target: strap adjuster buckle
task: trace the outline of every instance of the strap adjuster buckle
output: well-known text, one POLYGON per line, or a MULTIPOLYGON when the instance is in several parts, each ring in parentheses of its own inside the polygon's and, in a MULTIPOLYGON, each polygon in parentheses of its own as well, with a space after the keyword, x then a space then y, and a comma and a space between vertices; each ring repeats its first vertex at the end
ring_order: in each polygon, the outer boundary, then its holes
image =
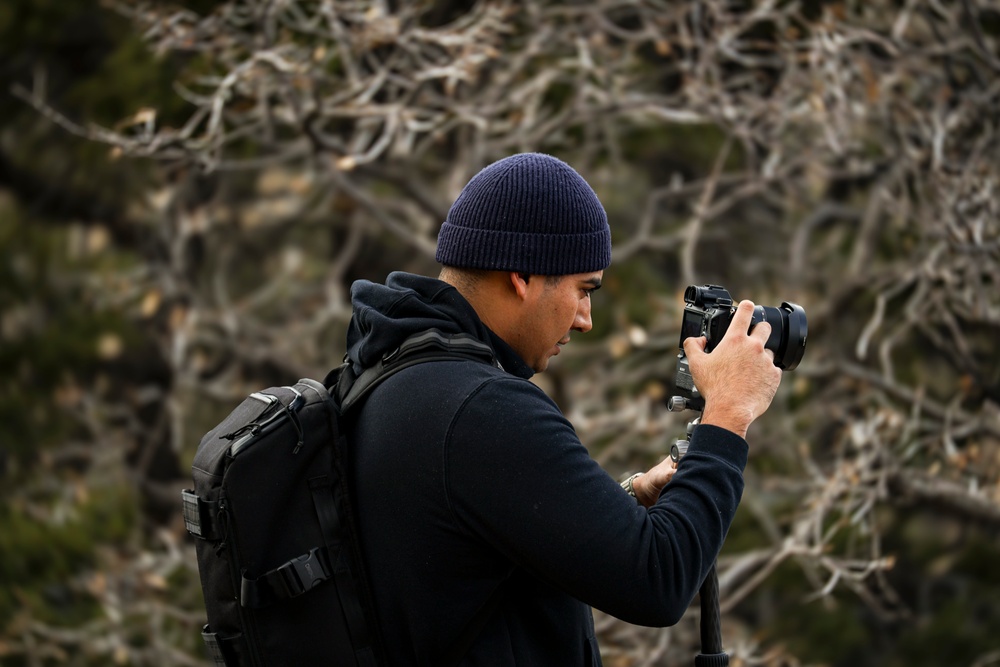
POLYGON ((291 559, 277 569, 282 582, 289 597, 295 597, 308 591, 330 578, 329 569, 325 563, 321 552, 325 550, 321 547, 317 547, 310 550, 307 554, 291 559))

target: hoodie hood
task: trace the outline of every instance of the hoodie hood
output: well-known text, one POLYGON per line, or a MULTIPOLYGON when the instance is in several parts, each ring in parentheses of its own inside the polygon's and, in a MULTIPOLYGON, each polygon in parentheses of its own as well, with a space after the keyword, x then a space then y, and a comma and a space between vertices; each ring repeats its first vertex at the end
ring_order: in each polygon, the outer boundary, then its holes
POLYGON ((534 373, 507 344, 486 327, 470 304, 453 286, 439 280, 401 272, 392 272, 383 285, 364 280, 355 281, 351 288, 351 298, 354 312, 347 332, 347 356, 357 372, 373 366, 387 354, 395 350, 410 336, 435 328, 445 334, 466 333, 490 345, 503 368, 516 376, 530 378, 534 373))

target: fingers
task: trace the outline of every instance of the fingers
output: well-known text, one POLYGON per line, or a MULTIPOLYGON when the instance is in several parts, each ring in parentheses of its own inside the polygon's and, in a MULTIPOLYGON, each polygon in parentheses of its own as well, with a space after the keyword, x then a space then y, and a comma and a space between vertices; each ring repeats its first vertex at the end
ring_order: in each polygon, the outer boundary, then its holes
MULTIPOLYGON (((755 305, 752 301, 746 300, 742 300, 738 305, 730 323, 728 330, 725 335, 734 335, 732 336, 744 335, 749 329, 752 321, 755 305)), ((756 332, 759 326, 754 328, 756 332)))
MULTIPOLYGON (((726 335, 739 336, 750 329, 755 309, 755 304, 748 300, 743 300, 738 305, 726 335)), ((765 320, 754 324, 752 331, 749 331, 749 336, 758 339, 762 346, 766 346, 771 333, 771 324, 765 320)), ((773 360, 773 351, 765 349, 769 357, 773 360)))
POLYGON ((662 489, 672 478, 677 469, 675 463, 669 456, 634 481, 633 488, 640 503, 647 507, 651 507, 656 501, 662 489))
POLYGON ((754 318, 755 304, 749 300, 740 301, 733 313, 729 327, 710 355, 704 353, 704 339, 687 339, 684 350, 688 353, 692 377, 706 403, 701 421, 726 428, 744 437, 750 424, 768 408, 780 380, 781 371, 773 365, 773 351, 766 347, 771 333, 771 325, 765 321, 758 322, 748 335, 748 331, 754 318))

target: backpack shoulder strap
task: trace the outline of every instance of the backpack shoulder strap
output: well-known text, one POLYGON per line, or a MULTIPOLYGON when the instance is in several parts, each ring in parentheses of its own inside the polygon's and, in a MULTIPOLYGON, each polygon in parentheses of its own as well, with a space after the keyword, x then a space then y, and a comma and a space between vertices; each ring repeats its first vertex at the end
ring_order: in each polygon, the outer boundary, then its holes
POLYGON ((383 381, 396 372, 417 364, 433 361, 467 359, 497 365, 493 350, 488 345, 468 334, 445 334, 436 329, 431 329, 406 339, 399 347, 385 355, 378 363, 357 375, 347 362, 327 376, 327 381, 336 398, 342 414, 347 412, 383 381))
MULTIPOLYGON (((434 361, 468 359, 500 367, 492 349, 488 345, 468 334, 446 334, 435 328, 407 338, 399 347, 387 354, 376 364, 357 375, 349 362, 345 362, 328 374, 323 384, 329 387, 342 415, 361 403, 368 394, 391 375, 416 364, 434 361)), ((502 601, 505 581, 511 576, 509 571, 486 602, 470 620, 457 641, 447 655, 445 665, 458 666, 502 601)))

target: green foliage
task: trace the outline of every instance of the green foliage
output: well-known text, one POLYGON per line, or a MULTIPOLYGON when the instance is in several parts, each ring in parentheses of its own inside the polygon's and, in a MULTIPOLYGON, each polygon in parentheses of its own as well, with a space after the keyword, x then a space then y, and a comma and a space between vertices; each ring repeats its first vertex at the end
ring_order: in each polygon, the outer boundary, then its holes
MULTIPOLYGON (((690 180, 708 177, 726 140, 726 135, 720 127, 710 124, 685 124, 661 126, 629 128, 622 139, 623 147, 633 157, 633 163, 644 164, 648 175, 661 185, 666 185, 675 174, 679 174, 690 180)), ((740 167, 745 158, 741 148, 734 142, 724 165, 724 171, 731 171, 740 167)))
POLYGON ((971 665, 983 652, 984 647, 996 646, 996 629, 1000 623, 1000 617, 995 604, 998 587, 983 588, 977 585, 968 587, 960 594, 951 596, 934 609, 933 616, 924 618, 917 623, 904 629, 897 641, 898 653, 887 662, 888 667, 936 667, 940 665, 971 665))
POLYGON ((994 603, 1000 596, 1000 576, 996 567, 1000 554, 1000 543, 990 529, 960 528, 945 517, 930 512, 897 516, 886 536, 886 548, 898 555, 898 565, 890 574, 890 582, 898 590, 913 618, 895 628, 895 655, 886 663, 892 667, 928 667, 971 664, 989 646, 996 646, 996 629, 1000 623, 1000 612, 994 603))
MULTIPOLYGON (((133 31, 129 20, 113 11, 96 7, 92 0, 7 0, 0 8, 0 56, 5 63, 10 63, 19 82, 26 85, 28 76, 44 71, 49 84, 48 92, 73 111, 74 116, 90 122, 114 124, 143 106, 156 108, 162 117, 177 119, 184 103, 172 90, 171 83, 177 74, 173 62, 156 58, 133 31)), ((20 115, 26 112, 25 106, 11 105, 7 111, 20 115)))
POLYGON ((974 580, 985 586, 996 590, 995 600, 1000 594, 1000 567, 996 567, 1000 560, 1000 544, 995 540, 989 540, 983 537, 974 537, 959 554, 955 567, 955 572, 974 580))
MULTIPOLYGON (((774 546, 768 534, 761 526, 753 512, 749 511, 745 507, 737 512, 726 538, 722 553, 740 553, 774 546)), ((792 503, 787 502, 771 510, 777 515, 791 515, 795 508, 792 503)), ((751 457, 752 461, 756 457, 751 457)))
POLYGON ((144 45, 126 18, 89 0, 52 1, 12 0, 0 5, 0 61, 5 64, 0 80, 4 103, 0 105, 0 120, 8 137, 0 146, 0 185, 6 186, 8 178, 14 189, 39 211, 86 219, 92 217, 119 218, 125 196, 134 193, 153 176, 148 164, 133 161, 126 164, 110 160, 108 146, 76 138, 43 117, 27 103, 9 96, 13 86, 38 92, 72 122, 84 127, 92 123, 113 127, 145 107, 156 110, 158 126, 182 123, 187 112, 186 103, 171 88, 178 67, 175 60, 156 58, 144 45))
POLYGON ((171 84, 177 75, 170 62, 154 58, 145 44, 135 34, 122 40, 97 63, 93 75, 83 79, 69 90, 64 103, 79 111, 82 117, 94 122, 110 125, 115 124, 142 108, 156 109, 159 124, 179 124, 185 120, 183 114, 187 110, 182 98, 173 93, 171 84))
POLYGON ((606 272, 603 286, 593 295, 593 330, 589 338, 603 338, 613 331, 620 330, 620 322, 628 322, 649 328, 662 313, 663 303, 657 299, 664 291, 663 279, 649 262, 629 262, 614 266, 614 270, 606 272))
MULTIPOLYGON (((993 152, 975 103, 994 89, 972 77, 984 56, 971 39, 957 41, 947 30, 977 22, 989 43, 998 33, 1000 13, 977 5, 967 16, 934 26, 923 10, 897 16, 904 3, 782 2, 724 42, 697 44, 725 22, 756 11, 752 2, 723 3, 713 18, 682 2, 657 16, 652 3, 602 9, 554 2, 520 5, 487 53, 450 87, 435 77, 415 82, 409 97, 393 98, 390 88, 351 89, 347 58, 405 81, 404 53, 389 42, 339 48, 319 32, 278 21, 277 47, 303 50, 313 71, 268 85, 311 91, 298 101, 348 100, 320 128, 344 145, 365 146, 379 133, 376 116, 357 121, 358 105, 457 103, 458 117, 437 126, 417 162, 391 150, 383 160, 344 173, 378 203, 414 204, 411 192, 379 174, 382 168, 413 170, 417 187, 454 186, 453 162, 511 149, 557 151, 591 177, 608 211, 617 249, 634 239, 650 193, 677 182, 651 212, 653 242, 611 268, 594 300, 594 332, 583 340, 609 350, 632 326, 675 334, 683 233, 703 202, 711 207, 733 195, 733 182, 763 187, 718 215, 703 219, 693 257, 697 280, 722 282, 737 296, 772 305, 805 294, 815 299, 819 328, 809 331, 824 368, 845 359, 877 369, 877 346, 899 333, 891 381, 920 392, 919 400, 975 412, 990 400, 1000 372, 993 359, 994 327, 971 310, 947 309, 956 291, 995 293, 991 277, 956 271, 932 247, 970 242, 960 222, 977 216, 961 199, 937 201, 975 151, 993 152), (922 313, 910 302, 922 283, 893 291, 865 359, 856 359, 855 342, 898 271, 936 275, 949 299, 927 294, 944 319, 923 318, 915 335, 898 328, 922 313), (646 113, 618 114, 641 89, 670 109, 690 110, 718 123, 676 124, 646 113), (512 61, 521 65, 509 75, 528 103, 508 107, 490 91, 492 73, 512 61), (760 65, 711 53, 721 46, 769 59, 789 46, 802 60, 760 65), (902 63, 945 63, 948 76, 899 69, 884 44, 899 48, 902 63), (533 42, 540 20, 551 20, 549 38, 521 61, 506 52, 533 42), (710 202, 703 188, 725 145, 724 179, 710 202), (955 363, 954 330, 982 364, 955 363), (470 90, 482 92, 503 118, 478 113, 470 90), (802 253, 801 280, 788 280, 789 247, 802 253), (923 175, 938 161, 928 128, 942 138, 943 170, 923 175), (763 157, 776 157, 777 181, 763 179, 763 157), (806 157, 805 174, 781 169, 806 157), (542 137, 528 120, 550 120, 542 137), (814 215, 829 204, 838 210, 827 217, 814 215)), ((77 139, 22 101, 9 99, 0 109, 0 480, 0 629, 14 626, 20 614, 57 626, 85 626, 100 613, 87 579, 116 557, 134 566, 140 530, 156 521, 130 489, 95 482, 90 457, 120 420, 136 417, 128 447, 112 465, 154 461, 136 473, 174 484, 170 455, 187 471, 199 436, 233 407, 225 392, 258 379, 270 350, 221 371, 189 361, 247 335, 267 347, 272 329, 292 341, 331 295, 329 261, 342 251, 348 222, 368 225, 343 278, 382 280, 390 268, 432 273, 430 259, 371 220, 363 206, 327 182, 294 190, 294 214, 258 213, 267 195, 253 172, 216 172, 210 193, 193 204, 179 197, 151 215, 136 212, 136 199, 166 185, 181 191, 191 173, 113 157, 107 145, 77 139), (156 378, 114 356, 173 344, 178 358, 156 378), (208 313, 222 283, 236 306, 273 286, 268 296, 221 324, 208 313), (110 276, 151 263, 129 296, 110 276), (74 415, 74 392, 100 413, 85 429, 74 415), (180 245, 204 241, 204 257, 189 262, 180 245), (134 300, 150 294, 158 302, 137 318, 134 300), (108 238, 91 248, 88 230, 108 230, 108 238), (197 339, 212 326, 218 347, 197 339), (218 393, 201 395, 202 381, 218 393), (228 252, 223 272, 214 261, 228 252)), ((967 535, 968 519, 929 516, 909 509, 879 513, 882 551, 897 560, 887 575, 909 613, 894 621, 874 617, 842 581, 830 597, 807 602, 831 575, 811 556, 787 561, 742 603, 737 613, 771 646, 786 645, 804 664, 932 666, 969 663, 995 642, 1000 581, 996 540, 967 535)), ((246 58, 264 41, 205 34, 205 54, 153 55, 128 19, 91 0, 10 0, 0 3, 0 90, 38 83, 48 101, 73 122, 125 128, 139 109, 155 109, 157 127, 180 125, 191 109, 173 88, 174 79, 200 94, 212 89, 199 77, 225 75, 232 61, 246 58)), ((771 535, 752 511, 740 510, 725 545, 727 555, 772 546, 805 510, 795 489, 814 484, 793 450, 806 432, 818 466, 826 467, 854 421, 876 400, 862 383, 822 368, 785 379, 797 383, 785 407, 796 423, 768 424, 785 416, 776 403, 756 431, 747 482, 781 535, 771 535)), ((139 591, 121 621, 127 646, 169 645, 194 655, 197 632, 181 614, 141 619, 147 596, 163 596, 175 610, 201 609, 200 589, 190 561, 146 591, 131 570, 119 574, 139 591)), ((611 353, 624 382, 605 391, 611 407, 667 378, 671 353, 652 361, 611 353)), ((833 509, 821 529, 836 529, 827 551, 834 558, 871 556, 872 536, 833 509)), ((344 342, 343 319, 333 318, 294 362, 315 365, 318 349, 335 362, 344 342)), ((466 4, 421 2, 420 24, 432 29, 466 17, 466 4)), ((245 96, 266 78, 264 67, 231 91, 222 125, 259 101, 245 96)), ((257 135, 229 133, 228 158, 262 158, 274 150, 257 135)), ((933 416, 914 410, 913 442, 932 442, 933 416)), ((941 460, 934 442, 904 461, 922 472, 941 460)), ((269 131, 289 144, 300 137, 301 126, 281 121, 269 131)), ((958 412, 948 428, 960 450, 970 423, 958 412)), ((85 646, 76 664, 106 664, 108 656, 85 646)), ((594 450, 625 441, 617 430, 593 439, 594 450)), ((201 15, 227 9, 219 2, 183 3, 201 15)), ((967 171, 988 186, 994 173, 970 162, 967 171)), ((983 461, 994 461, 991 441, 977 435, 983 461)), ((992 249, 995 234, 985 222, 977 228, 992 249)), ((581 354, 565 370, 590 370, 581 354)), ((249 30, 257 5, 242 3, 249 30)), ((0 651, 19 634, 0 635, 0 651)), ((898 397, 880 393, 886 411, 898 397)), ((20 664, 50 664, 36 655, 20 664)), ((930 14, 948 15, 947 2, 930 14)))
POLYGON ((0 505, 0 552, 5 555, 0 561, 0 627, 5 626, 18 611, 23 609, 42 621, 65 625, 77 624, 92 616, 95 611, 95 602, 73 579, 90 568, 96 563, 95 549, 100 545, 121 544, 126 540, 137 518, 134 500, 124 486, 85 491, 81 483, 74 495, 0 505))
MULTIPOLYGON (((925 516, 886 518, 892 529, 887 533, 885 548, 897 561, 887 578, 901 601, 898 618, 880 618, 857 604, 850 590, 839 588, 821 600, 805 603, 815 589, 795 560, 784 562, 769 578, 769 585, 741 603, 739 613, 751 621, 767 641, 782 644, 806 663, 846 667, 861 664, 881 664, 890 667, 933 667, 972 664, 988 646, 995 645, 995 629, 1000 621, 995 601, 1000 594, 1000 578, 996 568, 1000 547, 995 538, 973 531, 965 536, 950 523, 925 516)), ((740 512, 726 541, 726 551, 742 552, 763 545, 751 518, 740 512)), ((851 531, 842 531, 831 551, 843 554, 851 531)), ((864 583, 876 589, 873 581, 864 583)))
POLYGON ((136 334, 128 325, 121 312, 93 308, 92 297, 82 283, 66 279, 70 276, 96 270, 111 260, 106 256, 68 260, 71 230, 27 224, 17 208, 0 204, 0 337, 0 434, 0 449, 22 464, 35 457, 44 446, 58 441, 73 432, 75 422, 57 407, 57 391, 75 379, 92 375, 102 362, 100 355, 101 342, 108 339, 125 348, 136 334))
POLYGON ((846 596, 839 593, 822 602, 818 601, 804 605, 799 601, 794 601, 794 606, 789 606, 774 625, 770 636, 775 640, 785 644, 795 653, 811 664, 842 665, 865 664, 873 639, 872 629, 859 614, 857 605, 846 596))

